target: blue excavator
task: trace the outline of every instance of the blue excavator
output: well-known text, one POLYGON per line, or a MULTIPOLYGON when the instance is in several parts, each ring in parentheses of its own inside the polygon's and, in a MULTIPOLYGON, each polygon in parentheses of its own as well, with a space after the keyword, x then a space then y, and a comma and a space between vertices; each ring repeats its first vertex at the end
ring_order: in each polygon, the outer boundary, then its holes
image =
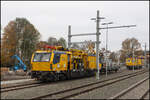
POLYGON ((20 69, 24 69, 22 70, 27 71, 27 67, 20 58, 19 56, 15 55, 13 55, 12 58, 15 59, 16 58, 19 62, 18 63, 14 65, 13 69, 15 70, 13 71, 16 71, 20 69))

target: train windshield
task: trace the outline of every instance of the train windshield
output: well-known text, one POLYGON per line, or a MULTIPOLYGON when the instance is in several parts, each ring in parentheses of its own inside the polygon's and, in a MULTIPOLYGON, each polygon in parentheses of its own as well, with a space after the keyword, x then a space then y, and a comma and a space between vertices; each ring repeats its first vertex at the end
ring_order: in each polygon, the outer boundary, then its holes
POLYGON ((51 55, 51 53, 35 53, 34 56, 33 62, 46 62, 50 61, 51 55))

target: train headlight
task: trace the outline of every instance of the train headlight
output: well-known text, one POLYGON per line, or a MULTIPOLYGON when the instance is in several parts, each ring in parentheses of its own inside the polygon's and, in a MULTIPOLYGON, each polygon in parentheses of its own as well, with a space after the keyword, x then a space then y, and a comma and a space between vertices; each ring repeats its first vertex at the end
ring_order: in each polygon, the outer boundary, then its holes
POLYGON ((61 65, 57 64, 57 68, 61 67, 59 66, 61 65))

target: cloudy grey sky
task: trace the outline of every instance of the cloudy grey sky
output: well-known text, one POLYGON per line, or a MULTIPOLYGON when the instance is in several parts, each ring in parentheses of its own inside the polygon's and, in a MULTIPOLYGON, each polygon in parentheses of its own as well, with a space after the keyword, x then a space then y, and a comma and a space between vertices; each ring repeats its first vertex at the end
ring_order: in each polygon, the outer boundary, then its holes
MULTIPOLYGON (((96 31, 96 23, 92 20, 90 20, 91 18, 96 17, 96 11, 99 10, 100 12, 100 16, 107 18, 100 21, 103 22, 108 22, 113 21, 111 22, 115 23, 109 26, 114 26, 127 25, 136 24, 137 26, 138 27, 129 28, 113 29, 109 29, 108 33, 109 35, 109 40, 108 49, 112 51, 120 50, 122 41, 127 38, 136 37, 142 45, 144 45, 145 41, 149 47, 149 2, 147 1, 92 1, 50 1, 52 2, 44 1, 6 1, 1 1, 1 26, 4 27, 8 24, 9 21, 13 20, 17 17, 24 17, 26 18, 38 29, 42 36, 41 39, 42 40, 46 41, 50 35, 51 36, 60 39, 58 38, 63 37, 67 40, 68 25, 72 25, 72 34, 89 33, 97 32, 96 31)), ((95 41, 97 37, 93 36, 87 36, 83 37, 73 37, 71 41, 75 42, 87 40, 91 40, 95 41)), ((101 40, 100 48, 105 47, 106 39, 105 34, 106 36, 106 30, 101 30, 100 40, 101 40)))

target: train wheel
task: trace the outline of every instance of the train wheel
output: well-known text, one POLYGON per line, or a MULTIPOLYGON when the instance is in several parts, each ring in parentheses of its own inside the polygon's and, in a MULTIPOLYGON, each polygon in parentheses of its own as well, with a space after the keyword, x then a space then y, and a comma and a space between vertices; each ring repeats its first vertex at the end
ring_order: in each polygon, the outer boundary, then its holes
POLYGON ((128 67, 129 70, 131 70, 131 67, 128 67))
POLYGON ((61 74, 60 76, 60 80, 66 80, 67 79, 65 74, 61 74))
POLYGON ((129 71, 129 67, 127 66, 126 67, 129 71))
POLYGON ((67 80, 71 79, 71 72, 70 71, 66 73, 66 78, 67 80))
POLYGON ((117 72, 119 70, 117 69, 114 71, 117 72))
POLYGON ((140 70, 142 67, 143 66, 140 66, 140 70))

